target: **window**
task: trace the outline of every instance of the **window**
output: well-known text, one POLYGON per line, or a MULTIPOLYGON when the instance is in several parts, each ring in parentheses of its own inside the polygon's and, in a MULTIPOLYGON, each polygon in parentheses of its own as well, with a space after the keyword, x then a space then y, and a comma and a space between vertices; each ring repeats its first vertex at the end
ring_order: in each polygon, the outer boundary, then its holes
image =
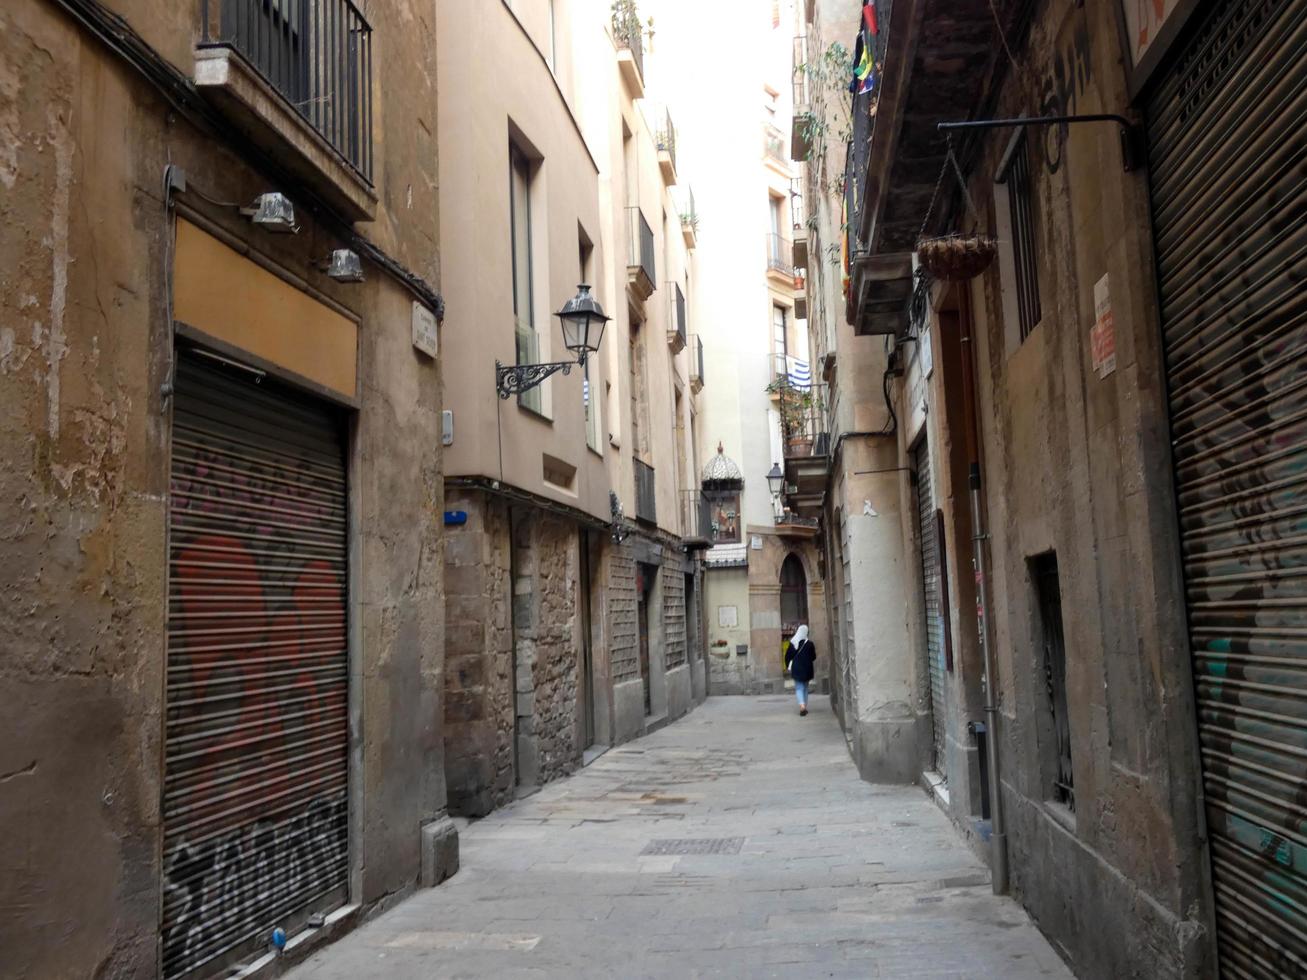
MULTIPOLYGON (((773 352, 783 358, 789 352, 787 311, 785 307, 778 305, 773 305, 772 320, 773 352)), ((783 363, 778 364, 776 369, 778 373, 786 369, 783 363)))
POLYGON ((1075 802, 1066 676, 1066 656, 1061 609, 1060 581, 1056 553, 1050 552, 1030 559, 1030 571, 1038 607, 1038 636, 1040 643, 1048 713, 1041 729, 1046 734, 1041 743, 1048 798, 1074 812, 1075 802))
MULTIPOLYGON (((533 308, 532 231, 530 189, 530 163, 518 147, 510 143, 510 220, 513 306, 515 322, 516 360, 518 364, 538 363, 539 359, 539 339, 534 325, 533 308)), ((541 389, 537 387, 518 396, 519 404, 536 412, 541 412, 541 389)))
POLYGON ((647 462, 649 453, 649 430, 647 384, 643 333, 641 329, 642 322, 634 310, 629 313, 631 326, 630 333, 630 389, 632 436, 632 455, 647 462))
POLYGON ((1034 195, 1032 189, 1029 146, 1023 130, 1015 138, 1008 151, 1004 165, 1000 169, 995 182, 1006 187, 1008 228, 1007 237, 1011 243, 1011 268, 1020 341, 1024 341, 1039 323, 1042 315, 1039 288, 1035 230, 1037 226, 1034 195))
MULTIPOLYGON (((597 369, 594 365, 594 358, 588 358, 583 368, 582 387, 583 407, 587 446, 597 452, 601 451, 599 436, 600 429, 599 414, 600 408, 596 392, 591 379, 597 374, 597 369)), ((593 251, 593 245, 582 229, 578 228, 579 262, 579 283, 590 283, 591 262, 593 251)))

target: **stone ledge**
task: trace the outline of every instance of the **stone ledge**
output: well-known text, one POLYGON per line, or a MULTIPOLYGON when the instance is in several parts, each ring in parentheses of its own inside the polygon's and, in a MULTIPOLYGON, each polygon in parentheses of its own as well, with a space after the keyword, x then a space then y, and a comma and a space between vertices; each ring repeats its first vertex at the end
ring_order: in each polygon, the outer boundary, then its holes
POLYGON ((372 186, 343 161, 336 150, 267 82, 233 49, 221 47, 204 47, 195 50, 195 82, 197 89, 226 115, 249 139, 274 156, 293 174, 310 185, 329 203, 351 221, 372 221, 375 217, 378 198, 372 186))

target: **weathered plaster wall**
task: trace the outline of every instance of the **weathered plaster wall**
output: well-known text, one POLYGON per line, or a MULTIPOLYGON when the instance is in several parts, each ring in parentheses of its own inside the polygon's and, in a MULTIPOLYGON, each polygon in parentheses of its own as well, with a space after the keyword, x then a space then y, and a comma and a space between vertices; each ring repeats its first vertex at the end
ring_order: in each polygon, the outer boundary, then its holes
MULTIPOLYGON (((160 397, 172 349, 164 273, 170 221, 160 194, 165 163, 184 167, 193 186, 220 200, 250 201, 270 181, 169 109, 144 82, 50 3, 21 0, 0 10, 0 256, 0 510, 6 562, 0 582, 0 695, 8 706, 0 731, 0 907, 0 940, 5 970, 21 976, 155 976, 161 887, 159 798, 162 763, 168 406, 160 397)), ((337 285, 318 272, 314 262, 337 243, 303 212, 301 235, 272 240, 228 209, 210 207, 192 194, 185 198, 197 211, 361 318, 359 409, 351 433, 351 507, 355 519, 352 665, 358 715, 352 840, 356 847, 352 895, 365 904, 411 889, 419 881, 421 825, 442 813, 445 798, 441 739, 443 622, 438 366, 412 349, 408 329, 411 296, 372 267, 364 285, 337 285)), ((379 213, 368 233, 429 282, 437 283, 432 27, 417 6, 405 3, 375 11, 378 170, 379 213)), ((143 2, 112 4, 186 73, 199 7, 143 2)))

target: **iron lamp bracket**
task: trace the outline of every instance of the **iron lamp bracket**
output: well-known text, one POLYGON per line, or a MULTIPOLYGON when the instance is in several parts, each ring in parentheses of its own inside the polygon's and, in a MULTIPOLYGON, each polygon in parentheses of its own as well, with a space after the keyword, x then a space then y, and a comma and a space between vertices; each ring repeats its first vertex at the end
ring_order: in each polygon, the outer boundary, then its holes
POLYGON ((514 394, 519 394, 536 387, 553 374, 561 371, 565 375, 569 374, 572 367, 576 365, 578 361, 566 361, 519 365, 504 365, 496 360, 496 389, 500 398, 506 400, 514 394))

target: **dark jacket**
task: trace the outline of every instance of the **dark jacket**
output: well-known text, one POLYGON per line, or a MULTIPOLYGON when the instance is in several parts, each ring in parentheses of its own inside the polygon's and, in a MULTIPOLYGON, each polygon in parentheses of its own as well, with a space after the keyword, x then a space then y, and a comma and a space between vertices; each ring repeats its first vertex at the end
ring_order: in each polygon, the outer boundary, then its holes
POLYGON ((809 639, 804 641, 796 648, 792 646, 789 652, 789 667, 792 678, 796 681, 807 682, 812 680, 814 676, 814 664, 816 659, 815 644, 809 639))

